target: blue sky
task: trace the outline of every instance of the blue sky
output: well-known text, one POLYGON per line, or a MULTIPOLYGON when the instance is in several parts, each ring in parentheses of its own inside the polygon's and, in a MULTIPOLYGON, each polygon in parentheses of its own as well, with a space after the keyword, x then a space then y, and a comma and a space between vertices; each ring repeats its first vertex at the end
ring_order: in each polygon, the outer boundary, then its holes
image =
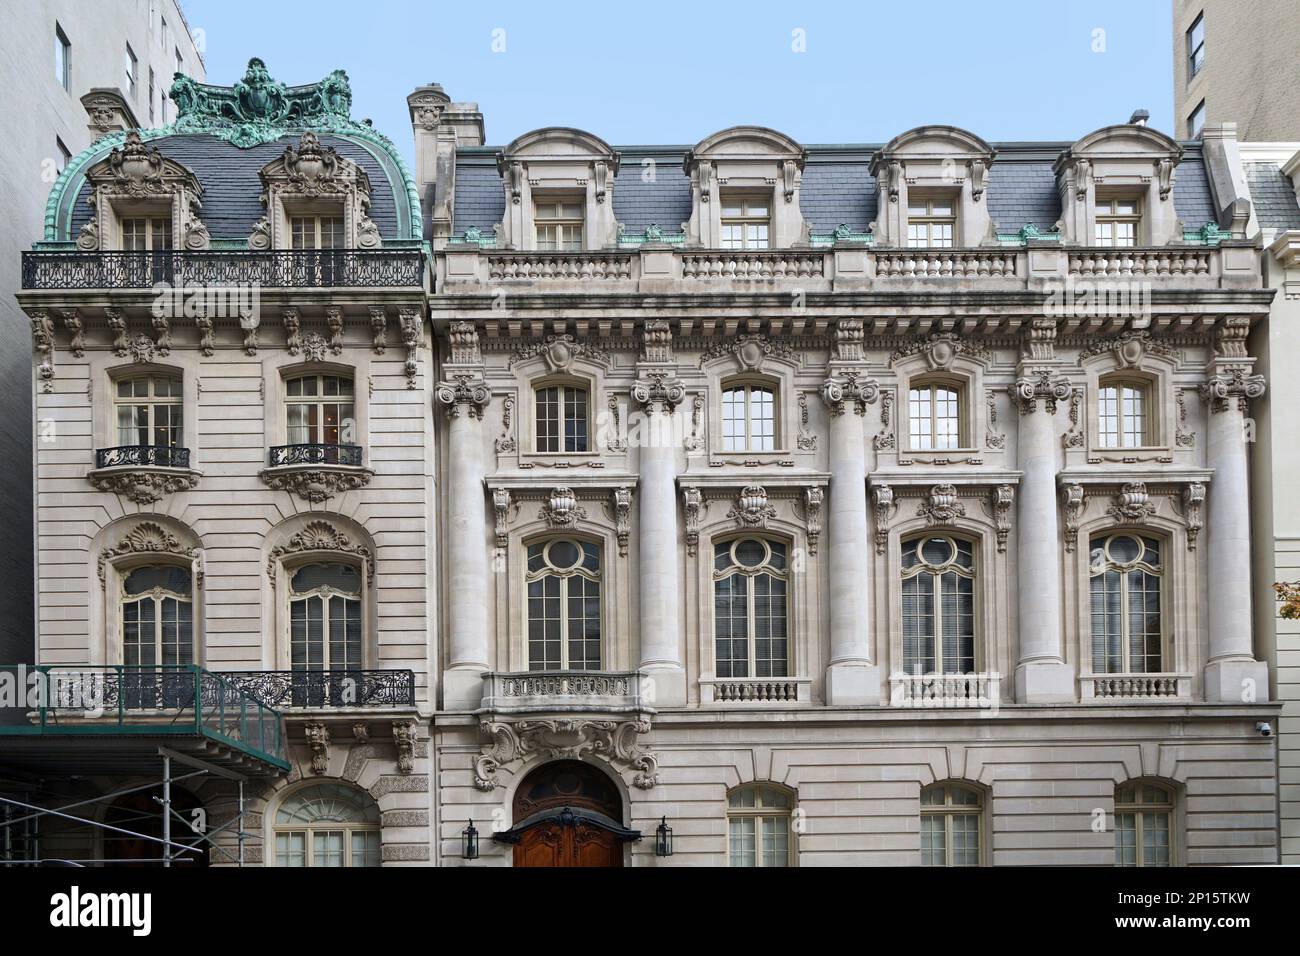
POLYGON ((951 122, 991 140, 1073 140, 1098 127, 1127 120, 1134 108, 1147 108, 1154 127, 1172 131, 1171 17, 1169 0, 929 0, 925 2, 694 2, 625 0, 621 2, 384 0, 251 3, 247 0, 182 0, 190 26, 202 32, 209 83, 233 84, 250 56, 261 56, 275 78, 290 85, 315 81, 336 67, 348 70, 354 94, 354 117, 369 117, 411 157, 412 147, 405 97, 418 84, 439 81, 454 100, 477 101, 485 117, 488 143, 502 145, 529 129, 549 125, 577 126, 616 144, 693 144, 713 131, 743 122, 771 126, 804 143, 883 142, 911 126, 951 122))

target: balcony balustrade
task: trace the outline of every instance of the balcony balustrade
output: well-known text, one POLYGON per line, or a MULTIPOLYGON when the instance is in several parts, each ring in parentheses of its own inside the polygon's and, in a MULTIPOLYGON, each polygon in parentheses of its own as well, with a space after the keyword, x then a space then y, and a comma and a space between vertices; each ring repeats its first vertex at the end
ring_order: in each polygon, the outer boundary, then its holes
POLYGON ((122 467, 143 467, 189 469, 190 452, 188 448, 152 445, 128 445, 96 450, 96 469, 122 467))
POLYGON ((279 446, 273 446, 269 449, 268 463, 271 468, 293 466, 322 465, 333 465, 361 467, 363 463, 363 447, 358 445, 344 444, 301 443, 279 446))
POLYGON ((223 680, 260 700, 268 706, 280 709, 314 708, 331 709, 403 707, 408 708, 415 706, 415 680, 413 671, 400 669, 368 670, 337 670, 243 671, 224 671, 219 673, 223 680))
POLYGON ((638 671, 527 671, 523 672, 489 672, 484 674, 483 710, 500 714, 566 712, 607 713, 627 713, 648 712, 653 709, 653 678, 638 671))

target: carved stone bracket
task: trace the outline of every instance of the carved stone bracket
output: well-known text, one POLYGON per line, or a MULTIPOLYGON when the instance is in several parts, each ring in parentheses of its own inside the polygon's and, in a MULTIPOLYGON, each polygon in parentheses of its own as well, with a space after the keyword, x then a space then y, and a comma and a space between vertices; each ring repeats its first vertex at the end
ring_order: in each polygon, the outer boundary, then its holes
POLYGON ((508 489, 497 488, 492 491, 495 521, 494 525, 496 546, 499 550, 506 548, 508 544, 508 527, 511 515, 511 494, 508 489))
POLYGON ((889 527, 898 509, 898 505, 895 500, 893 489, 887 485, 874 485, 873 490, 873 497, 875 526, 875 547, 877 555, 884 555, 887 550, 889 527))
POLYGON ((55 373, 53 361, 54 351, 54 324, 47 310, 34 310, 29 315, 31 323, 34 350, 40 357, 38 372, 43 392, 52 392, 55 373))
POLYGON ((995 524, 997 547, 998 552, 1005 553, 1007 549, 1007 542, 1014 512, 1015 488, 1009 484, 1003 484, 995 487, 990 491, 989 504, 990 512, 995 524))
POLYGON ((996 449, 1005 449, 1006 443, 1006 435, 996 430, 997 418, 997 409, 996 396, 993 389, 986 389, 987 423, 985 442, 986 447, 996 449))
POLYGON ((328 769, 330 735, 328 727, 324 723, 317 721, 303 723, 303 728, 307 743, 312 753, 311 768, 314 774, 325 774, 328 769))
POLYGON ((386 328, 387 320, 386 311, 383 306, 372 306, 369 311, 372 334, 372 350, 379 355, 385 354, 387 344, 386 337, 386 328))
POLYGON ((798 394, 799 422, 799 430, 797 438, 797 448, 802 451, 815 451, 817 447, 817 436, 810 428, 810 420, 807 393, 802 391, 798 394))
POLYGON ((701 489, 697 487, 684 487, 682 491, 685 533, 685 538, 688 556, 694 557, 697 553, 701 522, 708 506, 703 496, 701 489))
POLYGON ((1085 491, 1082 485, 1077 483, 1065 484, 1061 489, 1061 499, 1064 516, 1064 528, 1065 550, 1069 553, 1073 553, 1076 548, 1080 523, 1086 501, 1085 491))
POLYGON ((500 435, 495 441, 494 447, 498 455, 514 454, 517 450, 517 443, 514 436, 513 423, 513 416, 515 405, 515 399, 513 395, 508 394, 503 397, 502 408, 502 431, 500 435))
POLYGON ((612 506, 615 522, 618 547, 620 557, 627 557, 630 533, 630 523, 632 499, 632 489, 628 487, 615 488, 612 494, 612 506))
POLYGON ((263 469, 258 477, 272 490, 289 492, 308 502, 321 503, 341 493, 357 490, 368 485, 374 473, 370 469, 347 466, 328 467, 282 467, 263 469))
POLYGON ((807 536, 809 555, 817 556, 819 539, 822 528, 822 507, 824 499, 824 493, 820 487, 813 486, 805 489, 803 497, 803 514, 807 536))
POLYGON ((776 517, 776 509, 769 503, 767 491, 760 485, 749 485, 742 489, 734 504, 725 517, 736 520, 738 526, 744 528, 766 528, 768 520, 776 517))
POLYGON ((639 744, 638 738, 650 731, 650 717, 639 715, 632 719, 572 718, 527 719, 513 722, 489 719, 480 722, 480 731, 489 738, 475 761, 475 787, 486 793, 505 785, 497 779, 498 772, 536 755, 554 759, 580 759, 595 756, 601 757, 618 767, 634 772, 633 785, 640 789, 650 790, 658 784, 658 755, 639 744))
POLYGON ((397 765, 399 773, 406 774, 412 773, 414 768, 414 753, 417 734, 416 722, 412 720, 398 720, 392 722, 392 732, 397 758, 397 765))
POLYGON ((891 451, 896 449, 897 443, 893 422, 893 416, 892 412, 895 401, 895 393, 893 389, 884 389, 880 391, 881 413, 881 430, 872 439, 873 448, 877 451, 887 450, 891 451))
POLYGON ((406 376, 408 389, 415 389, 417 385, 417 377, 419 368, 418 350, 422 343, 422 322, 420 309, 415 308, 399 308, 399 327, 403 345, 406 350, 406 357, 403 368, 406 376))
POLYGON ((932 486, 928 494, 918 506, 917 515, 925 517, 930 526, 951 524, 957 517, 964 517, 966 513, 965 507, 959 502, 957 487, 949 483, 943 483, 932 486))
POLYGON ((129 467, 93 471, 86 477, 98 491, 124 496, 139 505, 150 505, 173 493, 191 490, 198 486, 199 474, 193 471, 151 468, 147 467, 129 467))
POLYGON ((1074 388, 1069 399, 1069 415, 1070 427, 1062 437, 1062 443, 1064 448, 1085 448, 1086 440, 1084 428, 1081 422, 1081 410, 1083 399, 1082 389, 1074 388))
POLYGON ((1119 492, 1114 495, 1112 505, 1106 511, 1118 524, 1128 523, 1141 524, 1156 513, 1156 505, 1151 502, 1145 482, 1125 482, 1119 492))
POLYGON ((546 523, 549 528, 561 530, 573 530, 579 521, 587 520, 587 511, 578 504, 575 493, 568 487, 561 486, 553 488, 548 499, 539 510, 538 518, 546 523))
POLYGON ((1179 499, 1170 498, 1175 502, 1175 507, 1179 509, 1185 525, 1187 538, 1187 547, 1190 552, 1196 550, 1200 532, 1203 526, 1206 488, 1203 482, 1193 481, 1185 486, 1179 499))

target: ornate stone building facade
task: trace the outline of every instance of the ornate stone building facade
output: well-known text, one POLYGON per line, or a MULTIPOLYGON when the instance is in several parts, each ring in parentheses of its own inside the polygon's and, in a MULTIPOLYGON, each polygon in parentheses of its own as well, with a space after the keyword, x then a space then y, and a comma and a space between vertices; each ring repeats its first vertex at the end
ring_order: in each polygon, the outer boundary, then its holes
MULTIPOLYGON (((36 401, 73 436, 40 453, 43 605, 37 657, 79 690, 115 683, 117 725, 175 707, 194 716, 193 746, 241 757, 243 769, 192 794, 230 828, 212 840, 211 862, 481 865, 1160 864, 1272 862, 1277 857, 1276 753, 1258 725, 1277 716, 1252 625, 1247 419, 1266 391, 1246 341, 1273 298, 1202 148, 1133 124, 1103 128, 1071 144, 992 144, 954 127, 918 127, 881 146, 807 147, 764 127, 724 129, 689 147, 616 149, 586 131, 547 127, 487 148, 477 107, 425 86, 409 97, 418 161, 408 177, 390 143, 348 117, 346 77, 285 89, 255 60, 233 90, 178 82, 176 127, 104 140, 72 165, 51 196, 53 230, 28 258, 32 282, 19 298, 34 326, 36 401), (159 317, 144 267, 184 270, 202 285, 255 276, 258 315, 159 317)), ((38 765, 58 734, 45 732, 11 749, 38 765)))

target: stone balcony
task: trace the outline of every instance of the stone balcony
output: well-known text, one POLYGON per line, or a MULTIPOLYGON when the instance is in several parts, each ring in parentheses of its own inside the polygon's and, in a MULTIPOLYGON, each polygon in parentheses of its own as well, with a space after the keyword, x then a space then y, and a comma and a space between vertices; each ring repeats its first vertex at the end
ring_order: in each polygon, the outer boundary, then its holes
POLYGON ((480 710, 485 713, 504 715, 555 713, 653 714, 653 680, 639 671, 526 671, 522 672, 488 672, 483 675, 484 691, 480 710))

